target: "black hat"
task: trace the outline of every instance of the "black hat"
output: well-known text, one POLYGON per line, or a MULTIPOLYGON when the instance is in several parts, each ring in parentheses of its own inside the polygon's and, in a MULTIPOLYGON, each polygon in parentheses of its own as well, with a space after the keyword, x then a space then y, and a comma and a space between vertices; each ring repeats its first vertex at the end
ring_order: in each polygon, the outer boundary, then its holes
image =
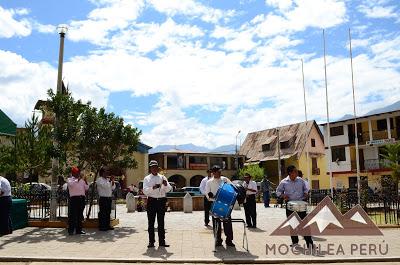
POLYGON ((214 165, 211 170, 212 170, 212 172, 222 171, 221 167, 218 165, 214 165))

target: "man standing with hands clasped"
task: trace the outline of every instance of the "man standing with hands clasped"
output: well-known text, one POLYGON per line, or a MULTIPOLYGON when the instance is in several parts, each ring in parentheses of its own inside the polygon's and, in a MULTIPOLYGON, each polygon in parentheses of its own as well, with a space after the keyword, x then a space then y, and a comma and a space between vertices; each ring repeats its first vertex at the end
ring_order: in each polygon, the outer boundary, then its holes
POLYGON ((245 213, 247 226, 249 228, 256 228, 256 201, 257 185, 255 181, 251 180, 251 176, 249 173, 245 173, 243 186, 245 187, 246 191, 246 200, 244 204, 245 213))
POLYGON ((211 169, 208 169, 207 172, 207 176, 203 178, 200 184, 200 187, 199 187, 202 194, 205 195, 204 198, 204 224, 207 228, 209 225, 209 214, 211 207, 212 202, 207 199, 206 192, 205 190, 207 182, 212 178, 212 173, 211 169))
POLYGON ((108 180, 108 173, 105 168, 101 168, 99 173, 100 177, 96 181, 98 196, 99 194, 99 211, 98 215, 99 223, 99 230, 101 231, 114 230, 114 228, 110 226, 110 218, 112 202, 112 192, 116 187, 114 180, 114 175, 108 180))
POLYGON ((85 176, 82 180, 82 177, 79 168, 73 167, 71 170, 71 176, 67 182, 70 199, 69 197, 68 227, 68 231, 69 235, 73 235, 74 231, 76 231, 76 234, 86 234, 82 229, 83 212, 85 207, 85 194, 89 187, 85 176))
POLYGON ((172 188, 165 176, 158 174, 159 170, 158 161, 152 160, 149 164, 150 170, 150 174, 144 178, 143 185, 143 191, 147 198, 147 207, 148 227, 149 241, 148 248, 154 248, 155 239, 154 226, 156 216, 157 218, 158 229, 159 247, 170 247, 165 241, 165 233, 164 220, 166 208, 166 204, 167 200, 166 195, 167 192, 171 191, 172 188))

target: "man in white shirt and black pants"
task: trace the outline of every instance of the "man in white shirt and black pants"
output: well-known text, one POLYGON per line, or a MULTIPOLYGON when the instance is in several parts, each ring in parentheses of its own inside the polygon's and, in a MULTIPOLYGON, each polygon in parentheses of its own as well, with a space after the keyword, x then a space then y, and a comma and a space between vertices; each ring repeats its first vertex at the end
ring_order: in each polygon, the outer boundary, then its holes
POLYGON ((114 180, 114 178, 108 179, 108 173, 105 168, 101 168, 99 174, 100 175, 96 182, 97 190, 99 197, 99 211, 98 215, 99 223, 99 230, 101 231, 114 230, 114 228, 110 226, 110 218, 112 202, 112 192, 116 186, 114 180))
POLYGON ((11 186, 8 180, 0 175, 0 236, 3 235, 11 234, 12 232, 11 211, 12 204, 11 191, 11 186))
POLYGON ((251 176, 249 173, 245 173, 243 186, 246 190, 246 200, 244 204, 244 205, 247 227, 252 228, 256 228, 256 201, 257 185, 255 181, 251 180, 251 176))
POLYGON ((200 184, 200 187, 199 187, 202 194, 205 195, 204 198, 204 222, 205 226, 209 226, 209 213, 211 208, 212 202, 207 199, 205 188, 206 190, 206 187, 207 181, 211 179, 212 178, 212 174, 211 169, 208 169, 207 172, 207 176, 203 178, 200 184))
MULTIPOLYGON (((212 167, 213 178, 207 181, 205 192, 208 200, 213 201, 215 197, 220 186, 225 182, 230 183, 229 179, 221 175, 221 167, 217 165, 212 167)), ((224 231, 226 238, 226 245, 230 247, 234 247, 233 238, 233 232, 231 219, 223 221, 224 231)), ((212 217, 213 223, 213 227, 214 233, 217 225, 216 237, 217 236, 216 242, 216 246, 222 246, 223 241, 221 237, 221 219, 212 217)))
POLYGON ((152 160, 149 164, 151 174, 145 177, 143 183, 143 191, 147 198, 147 207, 148 227, 149 241, 148 248, 153 248, 155 241, 154 224, 157 216, 159 247, 170 247, 165 241, 165 231, 164 220, 166 208, 166 204, 167 200, 166 195, 167 192, 171 191, 172 188, 165 176, 159 174, 158 161, 152 160))

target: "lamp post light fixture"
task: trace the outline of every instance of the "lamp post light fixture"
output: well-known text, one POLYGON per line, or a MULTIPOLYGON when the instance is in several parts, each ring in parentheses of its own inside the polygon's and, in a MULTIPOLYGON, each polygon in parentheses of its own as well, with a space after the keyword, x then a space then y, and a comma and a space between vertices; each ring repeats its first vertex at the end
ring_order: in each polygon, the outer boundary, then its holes
MULTIPOLYGON (((51 189, 50 212, 50 221, 56 221, 57 217, 57 183, 58 177, 57 179, 59 168, 59 162, 58 158, 52 158, 52 170, 51 189)), ((59 55, 58 68, 57 85, 57 89, 56 93, 58 94, 63 93, 62 88, 62 74, 63 66, 64 44, 65 36, 68 30, 67 25, 62 24, 57 27, 57 32, 59 33, 60 37, 59 55)), ((56 115, 55 119, 54 126, 58 126, 58 118, 56 115)), ((56 140, 52 142, 54 142, 54 146, 57 148, 58 144, 56 140)))

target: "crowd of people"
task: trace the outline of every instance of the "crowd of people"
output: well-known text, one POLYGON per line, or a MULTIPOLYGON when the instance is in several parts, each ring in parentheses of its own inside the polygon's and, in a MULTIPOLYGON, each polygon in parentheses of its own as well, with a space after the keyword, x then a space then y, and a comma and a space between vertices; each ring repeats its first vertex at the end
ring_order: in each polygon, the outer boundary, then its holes
MULTIPOLYGON (((157 219, 158 246, 163 247, 168 247, 165 237, 165 214, 167 207, 167 193, 172 190, 172 186, 164 175, 159 174, 159 166, 157 161, 152 160, 149 164, 150 174, 144 177, 142 191, 132 184, 128 188, 130 193, 136 195, 142 193, 147 199, 146 209, 148 221, 148 248, 155 248, 155 223, 157 219)), ((230 179, 222 175, 222 167, 215 165, 207 171, 207 175, 202 180, 199 188, 204 197, 204 225, 208 227, 211 219, 216 238, 215 245, 220 247, 223 242, 221 235, 222 225, 226 237, 225 242, 228 247, 234 247, 232 223, 230 218, 220 219, 209 213, 219 189, 223 183, 232 183, 230 179)), ((85 234, 82 228, 83 214, 85 207, 85 197, 89 187, 88 181, 77 167, 73 167, 69 178, 64 186, 69 195, 68 216, 68 235, 85 234)), ((245 191, 244 207, 246 224, 249 229, 257 228, 257 218, 256 195, 261 192, 265 209, 270 207, 271 183, 265 175, 260 185, 260 190, 250 174, 246 173, 242 185, 245 191)), ((96 181, 99 208, 98 217, 99 231, 106 231, 115 229, 110 225, 110 219, 112 200, 112 194, 116 187, 115 178, 103 167, 99 172, 99 177, 96 181)), ((302 172, 297 170, 294 166, 289 166, 287 170, 288 176, 281 181, 276 189, 276 196, 285 202, 306 200, 310 189, 307 182, 302 179, 302 172)), ((11 186, 7 179, 0 176, 0 234, 4 235, 12 232, 10 212, 12 203, 11 196, 11 186)), ((308 247, 313 247, 313 239, 309 236, 304 238, 308 247)), ((292 245, 298 245, 298 237, 292 236, 292 245)), ((303 219, 306 215, 306 211, 298 212, 299 217, 303 219)), ((287 218, 294 212, 290 209, 286 209, 287 218)), ((140 206, 144 208, 143 200, 140 206)))

